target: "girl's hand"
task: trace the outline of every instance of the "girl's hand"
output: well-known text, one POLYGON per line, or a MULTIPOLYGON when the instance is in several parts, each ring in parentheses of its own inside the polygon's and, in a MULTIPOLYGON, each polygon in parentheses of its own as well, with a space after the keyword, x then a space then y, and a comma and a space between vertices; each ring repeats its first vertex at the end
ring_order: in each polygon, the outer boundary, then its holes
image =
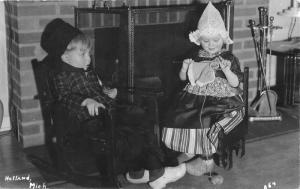
POLYGON ((226 60, 221 57, 220 58, 220 66, 223 72, 226 71, 230 70, 231 64, 232 63, 228 60, 226 60))
POLYGON ((187 71, 187 70, 189 66, 193 61, 192 59, 185 59, 183 62, 181 70, 183 71, 187 71))
POLYGON ((117 94, 117 89, 115 88, 112 89, 108 88, 103 88, 103 92, 111 98, 113 99, 116 98, 117 94))
POLYGON ((218 70, 220 67, 220 66, 219 62, 214 61, 210 63, 210 67, 214 70, 218 70))
POLYGON ((105 106, 101 103, 100 103, 93 99, 89 98, 85 99, 82 103, 81 106, 86 106, 90 115, 92 116, 96 116, 100 114, 99 113, 98 109, 101 108, 105 109, 105 106))

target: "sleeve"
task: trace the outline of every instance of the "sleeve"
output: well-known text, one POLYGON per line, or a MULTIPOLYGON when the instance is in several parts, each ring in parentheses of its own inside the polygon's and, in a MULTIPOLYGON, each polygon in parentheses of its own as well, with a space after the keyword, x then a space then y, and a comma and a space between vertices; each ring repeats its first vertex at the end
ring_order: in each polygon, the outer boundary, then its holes
POLYGON ((113 104, 114 100, 115 99, 110 98, 108 95, 104 94, 103 89, 104 88, 106 87, 103 83, 99 78, 96 73, 92 72, 90 74, 91 80, 90 80, 93 84, 91 85, 95 86, 92 88, 99 88, 100 91, 98 92, 96 96, 93 97, 96 101, 105 105, 105 106, 109 106, 113 104))
POLYGON ((243 74, 240 67, 240 63, 237 57, 233 55, 231 61, 231 71, 237 75, 239 82, 242 82, 243 80, 243 74))
POLYGON ((87 98, 79 94, 74 93, 70 92, 72 91, 70 87, 71 86, 70 82, 70 78, 67 75, 63 74, 57 74, 53 79, 54 87, 57 94, 57 98, 59 102, 63 104, 68 110, 70 113, 75 115, 81 121, 82 121, 89 118, 90 117, 86 108, 81 106, 81 103, 87 98))

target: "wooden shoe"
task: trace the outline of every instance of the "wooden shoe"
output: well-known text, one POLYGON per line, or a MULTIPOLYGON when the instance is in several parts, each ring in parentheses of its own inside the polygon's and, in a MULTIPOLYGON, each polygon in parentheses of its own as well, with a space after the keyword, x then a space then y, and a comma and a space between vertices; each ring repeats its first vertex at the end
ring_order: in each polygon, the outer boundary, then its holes
POLYGON ((204 160, 200 158, 197 158, 191 161, 186 163, 186 165, 187 173, 188 173, 195 176, 201 176, 208 172, 210 172, 212 171, 214 167, 214 163, 213 159, 208 160, 204 160))

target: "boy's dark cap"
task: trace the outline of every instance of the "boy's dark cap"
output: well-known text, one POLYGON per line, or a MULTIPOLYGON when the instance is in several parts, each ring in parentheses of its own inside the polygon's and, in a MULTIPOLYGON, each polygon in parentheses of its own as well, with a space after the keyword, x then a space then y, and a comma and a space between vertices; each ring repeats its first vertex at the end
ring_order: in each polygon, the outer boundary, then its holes
POLYGON ((78 29, 74 27, 70 24, 66 22, 59 18, 56 18, 47 24, 42 34, 41 39, 41 46, 49 55, 58 57, 62 55, 71 41, 73 39, 80 34, 82 34, 82 32, 78 29))

